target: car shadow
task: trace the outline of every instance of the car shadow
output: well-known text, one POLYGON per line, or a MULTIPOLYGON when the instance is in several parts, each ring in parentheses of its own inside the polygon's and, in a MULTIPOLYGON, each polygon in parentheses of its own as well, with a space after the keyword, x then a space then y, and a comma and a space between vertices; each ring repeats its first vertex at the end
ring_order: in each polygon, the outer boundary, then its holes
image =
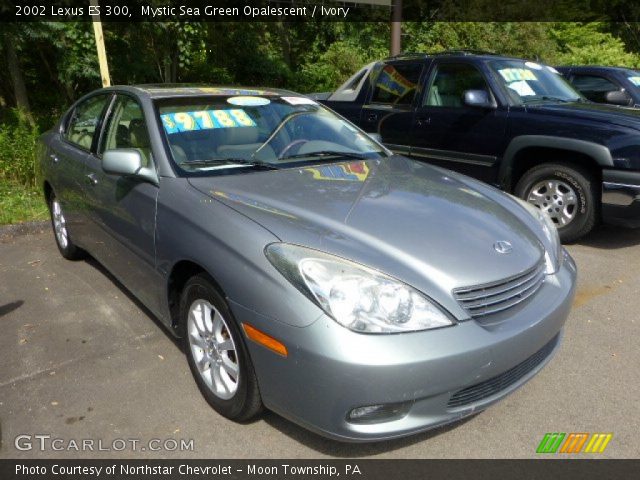
POLYGON ((165 324, 160 321, 150 310, 127 289, 118 279, 93 257, 88 256, 85 260, 86 263, 94 268, 109 279, 121 292, 125 296, 141 310, 148 318, 152 320, 171 341, 177 349, 184 353, 182 342, 171 333, 165 324))
POLYGON ((433 438, 450 431, 468 422, 481 412, 476 413, 450 424, 424 432, 396 439, 366 443, 346 443, 326 438, 303 428, 271 411, 264 411, 262 418, 268 425, 294 440, 319 453, 330 456, 344 458, 354 458, 371 456, 395 451, 433 438))
POLYGON ((24 300, 18 300, 13 302, 12 302, 2 305, 0 305, 0 317, 6 315, 19 308, 24 304, 24 300))
POLYGON ((640 244, 640 229, 633 229, 604 224, 597 227, 586 236, 574 243, 575 245, 579 245, 602 249, 615 249, 631 247, 640 244))

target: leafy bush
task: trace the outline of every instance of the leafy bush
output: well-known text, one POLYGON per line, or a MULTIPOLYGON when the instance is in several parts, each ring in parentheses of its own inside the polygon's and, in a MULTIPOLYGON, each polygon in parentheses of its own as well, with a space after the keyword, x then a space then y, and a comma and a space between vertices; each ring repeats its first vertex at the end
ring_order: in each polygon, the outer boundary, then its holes
POLYGON ((589 23, 585 24, 575 23, 558 23, 551 29, 550 34, 556 43, 559 51, 557 55, 559 64, 571 64, 576 65, 587 64, 622 66, 633 68, 640 66, 640 54, 627 51, 627 47, 621 39, 616 37, 606 30, 608 26, 603 23, 589 23))
POLYGON ((36 182, 35 157, 36 141, 39 134, 37 127, 31 126, 25 117, 18 111, 14 110, 9 117, 0 123, 0 180, 7 181, 30 188, 34 187, 36 182))

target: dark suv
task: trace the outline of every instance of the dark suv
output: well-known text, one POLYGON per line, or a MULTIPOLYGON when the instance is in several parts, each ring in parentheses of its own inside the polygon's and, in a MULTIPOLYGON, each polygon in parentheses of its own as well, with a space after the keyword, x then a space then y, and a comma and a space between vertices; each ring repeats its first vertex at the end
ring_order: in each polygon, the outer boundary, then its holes
POLYGON ((623 106, 640 107, 640 72, 631 69, 619 67, 591 66, 566 66, 564 67, 556 67, 574 87, 588 99, 595 102, 623 106))
POLYGON ((394 57, 365 66, 332 94, 318 94, 317 98, 370 133, 378 134, 385 145, 395 152, 454 169, 491 183, 528 201, 549 214, 558 228, 563 241, 572 241, 589 232, 600 219, 628 226, 640 226, 640 111, 592 103, 572 88, 553 67, 521 59, 460 51, 432 55, 413 54, 394 57))

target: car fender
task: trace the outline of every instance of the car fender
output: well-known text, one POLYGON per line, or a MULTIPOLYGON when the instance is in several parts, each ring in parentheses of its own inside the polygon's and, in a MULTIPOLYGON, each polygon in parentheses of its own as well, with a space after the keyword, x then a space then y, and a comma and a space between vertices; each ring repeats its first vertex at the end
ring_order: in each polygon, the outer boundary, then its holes
POLYGON ((499 168, 498 177, 499 184, 505 187, 509 185, 512 174, 515 161, 517 154, 526 148, 533 147, 539 147, 570 151, 586 155, 590 157, 602 168, 610 168, 614 166, 613 159, 610 150, 606 146, 596 143, 578 139, 544 135, 522 135, 512 139, 506 149, 499 168))

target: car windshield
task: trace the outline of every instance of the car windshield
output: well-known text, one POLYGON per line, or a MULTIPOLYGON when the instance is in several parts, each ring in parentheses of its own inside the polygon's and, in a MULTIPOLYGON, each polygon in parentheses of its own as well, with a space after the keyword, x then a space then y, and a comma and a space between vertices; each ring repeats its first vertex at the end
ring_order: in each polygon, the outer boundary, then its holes
POLYGON ((238 173, 262 169, 290 168, 303 163, 334 161, 332 160, 377 158, 388 155, 384 149, 359 129, 309 98, 292 95, 277 96, 271 95, 214 96, 210 97, 163 100, 158 105, 160 119, 174 163, 183 175, 205 175, 217 173, 238 173))
POLYGON ((497 60, 489 62, 499 81, 504 85, 508 94, 516 104, 524 104, 549 101, 556 102, 568 102, 583 101, 584 97, 566 82, 556 70, 551 67, 533 62, 521 60, 497 60))

